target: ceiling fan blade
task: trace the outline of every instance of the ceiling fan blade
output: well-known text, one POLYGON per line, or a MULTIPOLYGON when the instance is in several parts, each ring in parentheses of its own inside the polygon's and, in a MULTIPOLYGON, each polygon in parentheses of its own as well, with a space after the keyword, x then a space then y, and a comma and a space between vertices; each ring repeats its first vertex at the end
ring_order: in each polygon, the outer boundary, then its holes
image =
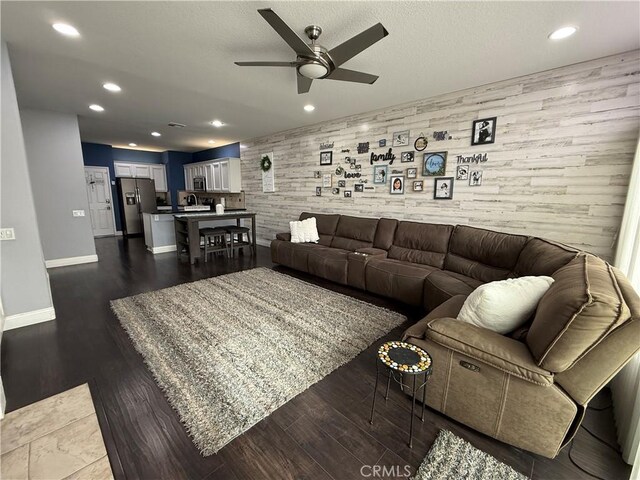
POLYGON ((297 74, 297 86, 298 94, 301 94, 309 92, 312 83, 312 79, 303 76, 298 73, 297 74))
POLYGON ((315 52, 272 10, 269 8, 257 10, 259 13, 285 41, 297 54, 316 57, 315 52))
POLYGON ((336 68, 330 75, 325 78, 329 79, 361 83, 372 84, 379 78, 378 76, 362 72, 340 68, 336 68))
POLYGON ((336 67, 340 66, 372 45, 389 34, 380 22, 334 48, 328 52, 336 67))
POLYGON ((294 67, 298 64, 295 62, 289 62, 267 61, 254 61, 250 62, 233 62, 239 66, 253 66, 274 67, 294 67))

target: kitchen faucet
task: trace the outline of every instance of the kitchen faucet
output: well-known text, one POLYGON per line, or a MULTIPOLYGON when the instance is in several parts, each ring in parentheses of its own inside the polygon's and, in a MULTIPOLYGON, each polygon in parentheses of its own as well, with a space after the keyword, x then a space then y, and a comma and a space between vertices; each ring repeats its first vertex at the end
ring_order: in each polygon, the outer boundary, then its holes
POLYGON ((187 198, 187 202, 188 204, 188 199, 191 197, 193 197, 195 201, 195 205, 198 205, 198 199, 196 195, 194 194, 189 194, 188 196, 187 194, 186 200, 187 198))

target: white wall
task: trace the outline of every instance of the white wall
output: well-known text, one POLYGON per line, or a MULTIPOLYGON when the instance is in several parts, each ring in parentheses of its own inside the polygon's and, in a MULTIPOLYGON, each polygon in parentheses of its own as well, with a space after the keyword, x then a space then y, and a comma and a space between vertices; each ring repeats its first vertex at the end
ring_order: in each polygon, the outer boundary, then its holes
POLYGON ((68 263, 84 263, 88 261, 97 261, 85 181, 83 161, 77 116, 63 113, 28 110, 20 110, 28 164, 45 261, 68 259, 68 263), (85 217, 73 217, 72 210, 84 210, 85 217))
POLYGON ((14 227, 16 241, 0 241, 0 295, 6 319, 5 329, 13 328, 21 325, 55 318, 48 277, 43 256, 28 170, 21 123, 7 46, 3 41, 0 46, 1 66, 0 70, 1 80, 0 215, 0 226, 3 228, 14 227))
MULTIPOLYGON (((243 142, 248 148, 241 150, 243 183, 247 209, 257 212, 258 234, 261 241, 270 241, 278 231, 288 231, 288 222, 305 210, 375 217, 388 217, 426 222, 473 225, 502 231, 545 237, 572 245, 612 260, 616 235, 620 226, 638 133, 640 112, 639 52, 635 51, 382 109, 325 122, 243 142), (457 155, 488 154, 488 161, 475 168, 484 171, 483 186, 471 186, 465 181, 455 181, 453 200, 433 200, 433 177, 424 177, 424 191, 390 196, 388 184, 360 194, 354 191, 355 180, 346 179, 347 189, 353 191, 350 199, 323 189, 321 197, 315 197, 315 188, 323 183, 312 172, 332 173, 339 166, 350 168, 343 162, 346 155, 355 157, 362 167, 361 172, 371 186, 373 169, 369 161, 370 153, 357 155, 356 147, 359 142, 370 142, 372 152, 385 153, 391 145, 378 149, 378 139, 386 139, 390 145, 393 132, 411 130, 410 147, 393 147, 396 158, 389 170, 415 168, 421 173, 421 154, 416 151, 416 163, 400 163, 400 152, 413 150, 413 140, 422 132, 430 138, 426 152, 448 151, 446 176, 455 176, 457 155), (494 145, 471 146, 472 120, 497 116, 497 135, 494 145), (262 194, 260 162, 261 153, 274 152, 276 193, 262 194), (319 166, 320 145, 324 142, 334 142, 332 167, 319 166), (432 132, 446 130, 452 138, 434 142, 432 132)), ((333 86, 337 92, 348 87, 338 82, 333 86)), ((334 172, 334 188, 338 179, 334 172)))

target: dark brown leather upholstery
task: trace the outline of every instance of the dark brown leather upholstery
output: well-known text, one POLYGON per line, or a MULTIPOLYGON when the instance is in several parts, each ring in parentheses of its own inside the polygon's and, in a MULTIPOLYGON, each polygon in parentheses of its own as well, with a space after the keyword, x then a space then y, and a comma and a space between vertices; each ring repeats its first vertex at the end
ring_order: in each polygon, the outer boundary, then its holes
POLYGON ((389 249, 389 258, 442 268, 444 264, 444 260, 451 234, 453 230, 453 226, 447 225, 401 221, 398 224, 392 246, 389 249))
POLYGON ((369 261, 374 258, 386 258, 387 254, 386 250, 371 248, 365 248, 357 251, 349 253, 348 257, 347 280, 348 285, 364 290, 366 289, 366 266, 369 261))
POLYGON ((340 217, 340 215, 336 214, 320 214, 305 212, 303 212, 299 218, 300 221, 304 220, 308 218, 315 217, 316 219, 317 230, 320 235, 325 235, 334 236, 340 217))
POLYGON ((515 266, 519 256, 529 237, 508 234, 466 226, 457 225, 454 230, 450 240, 448 252, 445 259, 444 269, 461 274, 483 282, 488 282, 506 279, 515 266))
POLYGON ((516 277, 527 276, 550 276, 556 271, 571 261, 578 254, 577 250, 571 248, 560 244, 537 238, 530 238, 520 254, 514 269, 512 276, 516 277))
POLYGON ((393 259, 384 259, 374 258, 369 261, 366 266, 366 287, 367 291, 396 299, 414 306, 422 306, 424 279, 437 268, 431 266, 411 263, 393 259))
POLYGON ((424 288, 424 304, 427 310, 432 310, 450 298, 457 295, 468 295, 484 282, 480 281, 458 273, 440 270, 436 270, 425 279, 424 288))
POLYGON ((271 256, 273 262, 304 272, 308 272, 308 256, 310 251, 328 248, 317 244, 309 243, 292 243, 288 241, 274 240, 271 244, 271 256))
POLYGON ((319 277, 342 284, 347 284, 347 277, 348 255, 351 251, 334 248, 321 247, 308 251, 308 272, 319 277))
POLYGON ((396 230, 398 224, 398 220, 385 218, 381 218, 378 223, 378 226, 374 240, 374 247, 385 250, 389 250, 393 242, 396 230))
POLYGON ((276 239, 283 241, 290 241, 291 239, 291 234, 287 232, 282 232, 284 233, 277 233, 276 235, 276 239))
POLYGON ((330 247, 354 251, 364 248, 372 247, 375 236, 378 223, 378 219, 363 218, 341 215, 330 247))

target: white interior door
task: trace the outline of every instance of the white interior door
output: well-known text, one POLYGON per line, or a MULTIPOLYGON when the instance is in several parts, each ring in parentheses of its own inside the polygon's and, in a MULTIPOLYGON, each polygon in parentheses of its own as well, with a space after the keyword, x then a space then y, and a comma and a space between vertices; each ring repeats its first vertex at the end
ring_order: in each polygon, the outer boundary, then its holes
POLYGON ((94 236, 115 235, 115 226, 109 172, 107 167, 85 167, 85 171, 86 185, 90 209, 91 222, 94 236))

